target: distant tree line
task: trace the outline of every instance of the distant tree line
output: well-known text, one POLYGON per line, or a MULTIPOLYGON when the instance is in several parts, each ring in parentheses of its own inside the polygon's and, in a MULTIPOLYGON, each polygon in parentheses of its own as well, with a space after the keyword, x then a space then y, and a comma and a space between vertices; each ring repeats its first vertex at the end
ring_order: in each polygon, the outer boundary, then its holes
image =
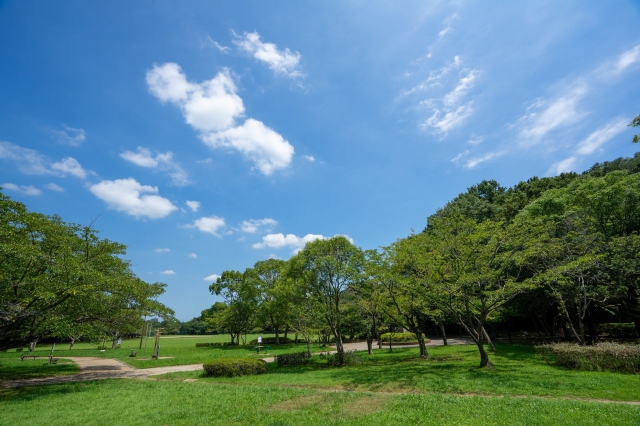
POLYGON ((497 325, 511 333, 511 325, 526 322, 543 334, 587 344, 597 340, 599 323, 632 322, 640 334, 640 154, 598 164, 582 174, 566 173, 556 177, 533 178, 506 189, 494 181, 484 181, 470 188, 428 218, 426 228, 378 250, 361 250, 344 237, 312 241, 288 261, 273 259, 259 262, 244 271, 225 271, 209 288, 212 293, 223 298, 193 322, 195 326, 228 333, 233 343, 240 343, 243 335, 257 329, 271 329, 278 337, 291 332, 309 345, 312 338, 334 341, 339 353, 343 352, 343 341, 356 335, 365 337, 371 353, 373 341, 394 324, 415 334, 422 358, 428 356, 423 334, 434 329, 446 340, 445 326, 454 324, 477 344, 482 368, 492 365, 485 345, 494 350, 491 334, 497 325))
POLYGON ((0 192, 0 350, 28 344, 32 350, 39 340, 51 338, 70 340, 72 345, 77 339, 112 340, 114 346, 119 337, 140 332, 144 315, 158 315, 169 319, 174 312, 156 300, 164 292, 165 284, 144 282, 132 272, 129 261, 122 259, 126 252, 126 246, 100 237, 93 227, 64 223, 61 218, 28 211, 24 204, 17 202, 0 192))

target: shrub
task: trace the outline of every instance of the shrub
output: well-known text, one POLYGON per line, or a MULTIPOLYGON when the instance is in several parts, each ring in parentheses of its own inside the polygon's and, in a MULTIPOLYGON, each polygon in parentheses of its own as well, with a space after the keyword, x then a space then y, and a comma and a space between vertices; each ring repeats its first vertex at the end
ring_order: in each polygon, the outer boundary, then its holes
POLYGON ((599 333, 608 335, 609 336, 636 336, 636 331, 634 323, 605 323, 599 325, 598 329, 599 333))
POLYGON ((305 365, 309 363, 310 358, 311 358, 307 352, 300 352, 296 353, 286 354, 279 355, 275 357, 278 367, 290 366, 294 366, 305 365))
MULTIPOLYGON (((417 337, 416 337, 415 333, 409 332, 399 332, 395 333, 385 333, 380 336, 380 339, 384 342, 389 342, 390 337, 392 342, 413 342, 417 341, 417 337)), ((426 337, 423 333, 423 338, 427 339, 426 337)))
POLYGON ((562 366, 573 369, 600 371, 612 371, 632 373, 636 373, 640 372, 640 346, 636 345, 609 343, 602 343, 592 346, 581 346, 569 343, 557 343, 539 346, 536 349, 545 359, 549 360, 555 358, 556 364, 562 366))
POLYGON ((201 347, 220 346, 226 346, 230 344, 229 342, 213 342, 211 343, 196 343, 195 346, 197 347, 201 347))
POLYGON ((248 375, 257 375, 265 373, 267 370, 267 364, 264 360, 258 359, 236 359, 232 360, 217 360, 205 362, 203 368, 207 376, 218 377, 234 377, 248 375))
POLYGON ((352 350, 350 351, 346 351, 342 353, 330 353, 324 354, 323 352, 320 356, 321 359, 326 359, 329 364, 334 366, 351 365, 357 364, 362 362, 356 350, 352 350))
POLYGON ((22 352, 24 349, 25 348, 19 347, 14 350, 17 352, 22 352))
MULTIPOLYGON (((262 340, 262 344, 274 344, 277 342, 276 341, 275 337, 263 337, 262 340)), ((279 339, 280 344, 285 344, 294 342, 293 341, 293 339, 281 337, 279 339)), ((249 345, 257 345, 258 343, 257 339, 256 339, 249 341, 249 345)))

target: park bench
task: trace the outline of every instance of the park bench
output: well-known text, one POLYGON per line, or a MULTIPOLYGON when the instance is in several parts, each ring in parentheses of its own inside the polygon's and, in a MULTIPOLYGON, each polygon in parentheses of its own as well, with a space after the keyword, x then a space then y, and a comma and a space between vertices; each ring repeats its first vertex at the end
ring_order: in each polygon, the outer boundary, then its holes
POLYGON ((21 361, 25 361, 24 360, 30 357, 35 360, 38 356, 36 355, 32 355, 25 354, 21 355, 21 361))

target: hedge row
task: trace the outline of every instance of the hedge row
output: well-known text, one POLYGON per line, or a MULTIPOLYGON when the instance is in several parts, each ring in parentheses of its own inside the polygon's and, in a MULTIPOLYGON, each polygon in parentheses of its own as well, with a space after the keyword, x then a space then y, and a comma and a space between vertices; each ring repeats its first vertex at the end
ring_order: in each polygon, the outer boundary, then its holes
POLYGON ((267 364, 264 360, 258 359, 237 359, 233 360, 219 360, 204 362, 203 367, 206 375, 214 377, 233 377, 249 375, 257 375, 265 373, 267 370, 267 364))
POLYGON ((304 365, 308 364, 311 357, 309 356, 308 352, 300 352, 296 353, 286 354, 279 355, 275 357, 278 367, 291 366, 295 366, 304 365))
POLYGON ((230 345, 230 342, 215 342, 211 343, 196 343, 195 346, 198 347, 220 346, 225 346, 230 345))
MULTIPOLYGON (((416 337, 415 333, 409 332, 394 332, 390 333, 385 333, 380 336, 380 338, 383 342, 387 342, 391 339, 392 342, 413 342, 417 341, 417 337, 416 337)), ((423 338, 427 339, 426 337, 423 333, 423 338)))
MULTIPOLYGON (((276 338, 274 337, 263 337, 262 340, 262 344, 276 344, 276 338)), ((292 339, 288 338, 280 337, 279 339, 279 343, 282 344, 292 343, 293 341, 292 339)), ((258 343, 257 339, 256 339, 249 341, 249 345, 257 345, 258 343)))
POLYGON ((573 369, 596 371, 612 371, 632 373, 636 374, 640 372, 640 345, 609 343, 602 343, 592 346, 581 346, 569 343, 556 343, 539 346, 535 349, 546 359, 551 360, 555 359, 556 364, 562 366, 573 369))
POLYGON ((599 334, 605 334, 611 336, 636 336, 636 331, 634 323, 603 323, 598 326, 598 330, 599 334))
POLYGON ((342 353, 320 353, 320 359, 326 359, 329 364, 335 366, 352 365, 362 363, 362 361, 356 350, 352 350, 350 351, 346 351, 342 353))

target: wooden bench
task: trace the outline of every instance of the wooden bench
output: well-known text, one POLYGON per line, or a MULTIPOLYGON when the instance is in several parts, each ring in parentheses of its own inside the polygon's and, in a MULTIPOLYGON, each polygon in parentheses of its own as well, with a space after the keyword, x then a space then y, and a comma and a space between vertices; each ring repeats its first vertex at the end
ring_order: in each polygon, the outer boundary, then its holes
POLYGON ((30 357, 35 360, 38 356, 36 355, 32 355, 25 354, 21 355, 21 361, 25 361, 24 360, 30 357))

